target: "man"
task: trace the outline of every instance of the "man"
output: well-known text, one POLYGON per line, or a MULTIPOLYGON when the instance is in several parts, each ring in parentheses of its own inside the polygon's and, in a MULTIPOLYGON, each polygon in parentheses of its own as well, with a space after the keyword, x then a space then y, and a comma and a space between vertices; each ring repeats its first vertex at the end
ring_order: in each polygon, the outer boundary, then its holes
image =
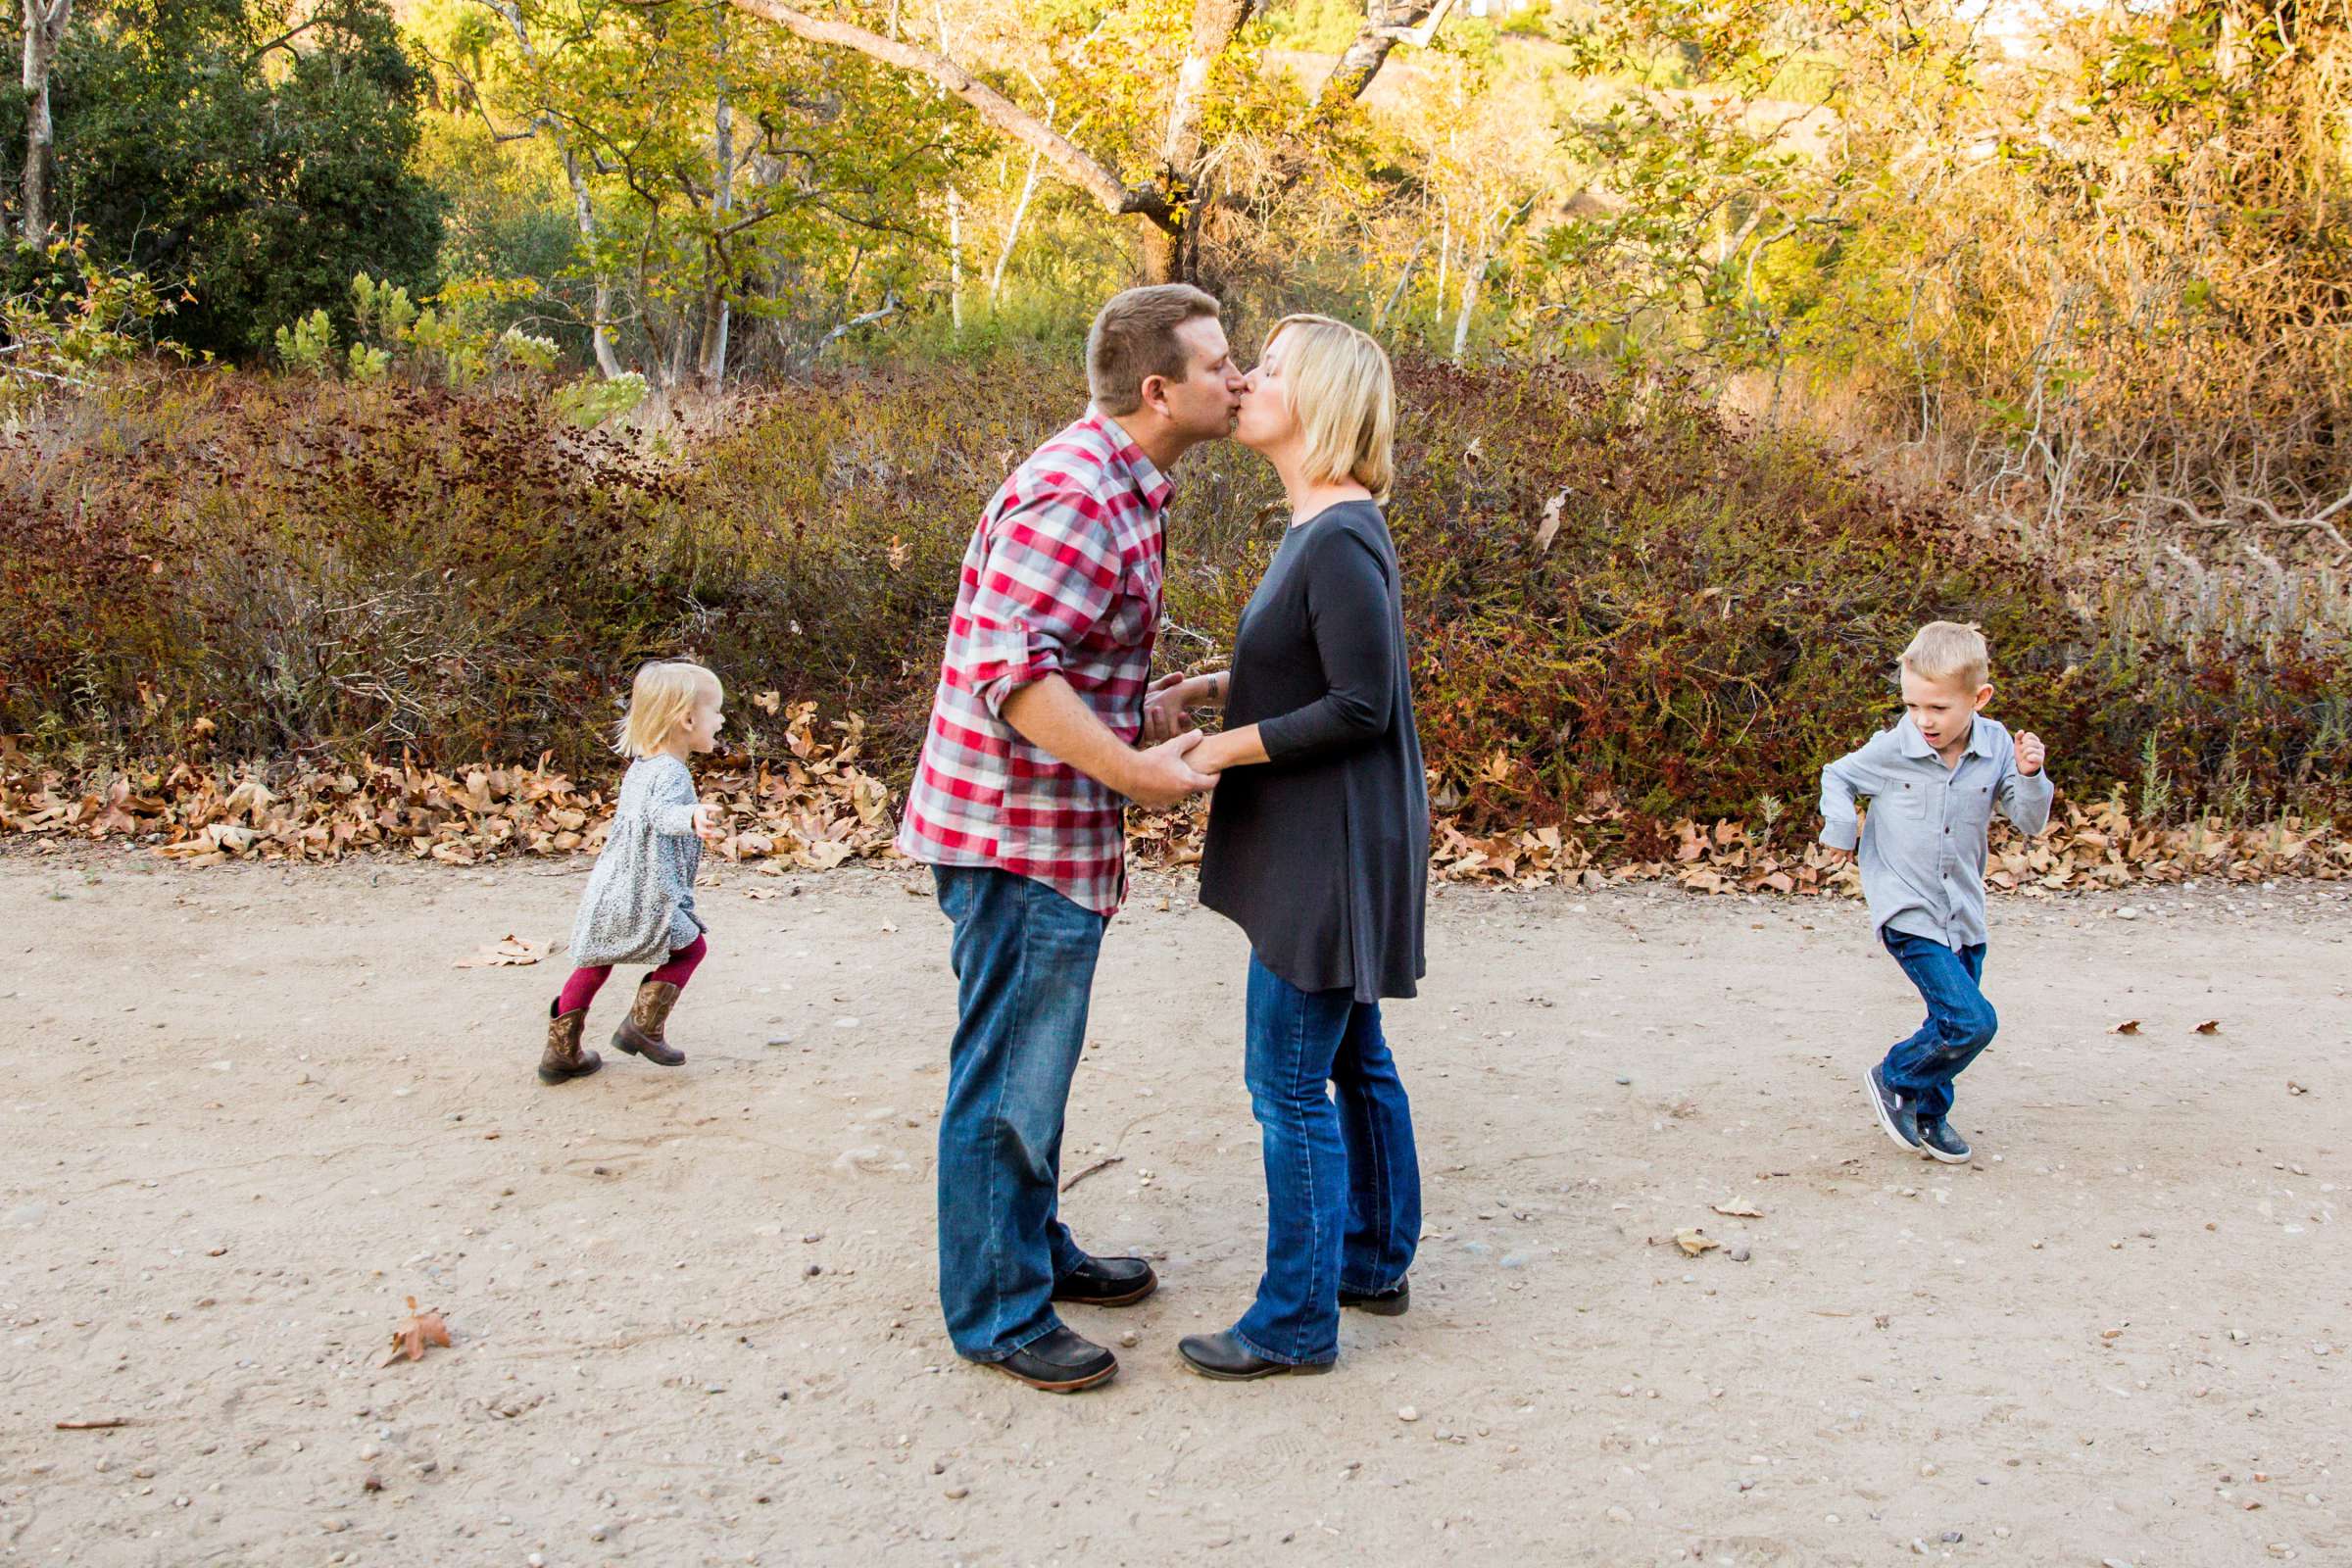
POLYGON ((1189 448, 1231 433, 1243 392, 1211 296, 1186 285, 1124 291, 1103 307, 1087 339, 1092 408, 1020 466, 990 502, 967 551, 928 732, 897 843, 904 854, 933 865, 941 906, 951 920, 959 1010, 939 1142, 940 1293, 956 1349, 1038 1389, 1072 1393, 1109 1380, 1116 1357, 1061 1325, 1054 1301, 1119 1306, 1143 1299, 1157 1284, 1145 1259, 1089 1257, 1056 1215, 1060 1145, 1069 1088, 1084 1045, 1090 990, 1103 930, 1125 896, 1124 801, 1163 808, 1213 784, 1185 762, 1198 731, 1138 751, 1149 664, 1160 614, 1167 471, 1189 448))

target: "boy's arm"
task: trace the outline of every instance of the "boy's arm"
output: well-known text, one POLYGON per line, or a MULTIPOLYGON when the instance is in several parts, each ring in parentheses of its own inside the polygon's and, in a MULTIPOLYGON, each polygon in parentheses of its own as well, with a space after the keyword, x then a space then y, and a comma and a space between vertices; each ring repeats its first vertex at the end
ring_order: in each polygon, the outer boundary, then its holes
POLYGON ((1881 743, 1876 739, 1822 768, 1819 810, 1824 822, 1818 841, 1836 851, 1851 855, 1860 843, 1856 797, 1875 794, 1876 769, 1871 766, 1873 749, 1881 743))
POLYGON ((1999 807, 2019 831, 2031 839, 2046 829, 2054 797, 2054 787, 2045 770, 2046 751, 2042 742, 2031 732, 2023 732, 2015 738, 2011 767, 2003 773, 1998 792, 1999 807))

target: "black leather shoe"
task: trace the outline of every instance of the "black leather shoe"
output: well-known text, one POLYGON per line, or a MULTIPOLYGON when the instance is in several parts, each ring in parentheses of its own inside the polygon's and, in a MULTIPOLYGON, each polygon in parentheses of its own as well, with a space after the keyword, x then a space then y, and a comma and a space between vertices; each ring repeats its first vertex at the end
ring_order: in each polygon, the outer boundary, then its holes
POLYGON ((1389 1291, 1378 1293, 1355 1293, 1343 1288, 1338 1293, 1339 1304, 1344 1308, 1353 1308, 1371 1315, 1390 1316, 1403 1316, 1409 1308, 1409 1279, 1400 1282, 1389 1291))
POLYGON ((1271 1360, 1254 1354, 1229 1331, 1206 1335, 1188 1336, 1180 1341, 1179 1351, 1189 1368, 1200 1376, 1219 1381, 1248 1381, 1287 1374, 1315 1375, 1331 1372, 1334 1362, 1293 1363, 1271 1360))
POLYGON ((1890 1140, 1905 1150, 1916 1152, 1921 1149, 1921 1139, 1915 1113, 1903 1101, 1899 1094, 1886 1085, 1881 1065, 1874 1065, 1865 1073, 1865 1088, 1878 1121, 1890 1140))
POLYGON ((1100 1385, 1114 1377, 1118 1368, 1114 1354, 1063 1327, 1057 1327, 1007 1357, 988 1364, 1030 1387, 1049 1392, 1073 1393, 1100 1385))
POLYGON ((1147 1260, 1133 1257, 1089 1257, 1071 1272, 1056 1281, 1052 1299, 1058 1301, 1107 1307, 1129 1305, 1152 1295, 1157 1285, 1156 1275, 1147 1260))

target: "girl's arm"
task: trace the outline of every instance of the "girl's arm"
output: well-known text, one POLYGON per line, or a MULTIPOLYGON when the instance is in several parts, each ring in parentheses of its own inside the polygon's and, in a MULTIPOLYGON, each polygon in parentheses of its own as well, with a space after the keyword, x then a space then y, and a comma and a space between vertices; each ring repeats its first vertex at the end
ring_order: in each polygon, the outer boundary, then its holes
POLYGON ((698 805, 691 773, 681 761, 673 768, 664 768, 656 780, 648 809, 650 823, 654 832, 665 836, 697 836, 707 821, 714 821, 716 807, 704 808, 698 805))

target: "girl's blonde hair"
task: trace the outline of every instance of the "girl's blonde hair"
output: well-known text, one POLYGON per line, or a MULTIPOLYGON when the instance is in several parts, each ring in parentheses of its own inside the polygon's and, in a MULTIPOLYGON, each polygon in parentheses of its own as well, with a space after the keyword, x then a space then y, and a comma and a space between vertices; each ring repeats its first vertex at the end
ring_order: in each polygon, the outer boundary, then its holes
POLYGON ((673 727, 693 710, 706 682, 713 689, 724 690, 716 675, 710 669, 686 661, 650 662, 640 666, 634 680, 628 711, 616 729, 615 751, 634 760, 660 752, 673 727))
POLYGON ((1387 355, 1375 340, 1357 328, 1320 315, 1294 315, 1277 321, 1265 341, 1266 352, 1280 339, 1286 347, 1280 379, 1288 406, 1299 421, 1305 441, 1306 476, 1325 483, 1349 478, 1369 489, 1380 503, 1388 501, 1395 475, 1393 449, 1396 410, 1393 374, 1387 355))
POLYGON ((1922 627, 1900 657, 1900 666, 1925 679, 1954 683, 1972 692, 1987 684, 1989 673, 1988 644, 1976 624, 1936 620, 1922 627))

